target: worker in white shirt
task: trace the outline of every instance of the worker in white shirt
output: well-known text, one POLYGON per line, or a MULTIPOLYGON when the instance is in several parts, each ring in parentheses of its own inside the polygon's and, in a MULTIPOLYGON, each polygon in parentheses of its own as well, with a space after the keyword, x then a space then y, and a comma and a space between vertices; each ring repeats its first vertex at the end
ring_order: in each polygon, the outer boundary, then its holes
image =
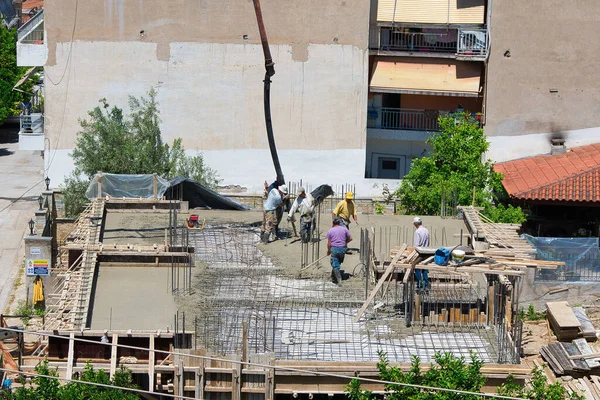
POLYGON ((314 210, 314 198, 310 193, 306 193, 304 187, 299 187, 297 191, 297 196, 288 214, 288 221, 295 221, 294 214, 297 210, 300 215, 300 236, 303 243, 308 243, 310 240, 313 224, 314 210))
MULTIPOLYGON (((421 218, 415 217, 413 221, 413 225, 416 229, 414 235, 414 247, 429 247, 430 242, 430 238, 429 231, 423 226, 423 222, 421 218)), ((429 289, 428 270, 426 269, 415 269, 414 272, 417 283, 417 289, 429 289)))

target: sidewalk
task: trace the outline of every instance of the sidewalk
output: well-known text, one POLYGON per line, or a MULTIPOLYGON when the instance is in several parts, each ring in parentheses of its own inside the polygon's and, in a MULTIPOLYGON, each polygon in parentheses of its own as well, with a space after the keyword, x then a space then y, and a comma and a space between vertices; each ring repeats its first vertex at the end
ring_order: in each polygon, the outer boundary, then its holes
MULTIPOLYGON (((35 218, 35 211, 38 207, 37 198, 45 187, 43 181, 43 161, 40 152, 24 151, 18 151, 18 124, 6 124, 0 127, 0 288, 0 313, 5 312, 10 298, 13 293, 13 285, 18 274, 20 266, 24 256, 23 237, 28 231, 28 222, 31 218, 35 218), (22 195, 32 187, 25 195, 22 195)), ((21 285, 16 294, 17 298, 21 299, 25 298, 25 285, 21 285)))

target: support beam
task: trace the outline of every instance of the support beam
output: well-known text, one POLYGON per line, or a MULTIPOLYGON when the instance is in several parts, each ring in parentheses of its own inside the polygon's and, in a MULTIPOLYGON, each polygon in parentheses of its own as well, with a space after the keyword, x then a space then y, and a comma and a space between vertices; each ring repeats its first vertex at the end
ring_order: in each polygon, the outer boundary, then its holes
POLYGON ((149 387, 149 391, 154 393, 155 381, 155 351, 154 353, 155 345, 154 335, 149 336, 149 354, 148 367, 149 387))
POLYGON ((117 333, 113 333, 112 337, 111 350, 110 371, 110 376, 111 380, 114 377, 116 370, 117 365, 118 347, 117 348, 118 340, 118 335, 117 333))
POLYGON ((68 358, 67 363, 66 379, 72 379, 73 370, 74 358, 74 332, 71 332, 69 338, 68 358))

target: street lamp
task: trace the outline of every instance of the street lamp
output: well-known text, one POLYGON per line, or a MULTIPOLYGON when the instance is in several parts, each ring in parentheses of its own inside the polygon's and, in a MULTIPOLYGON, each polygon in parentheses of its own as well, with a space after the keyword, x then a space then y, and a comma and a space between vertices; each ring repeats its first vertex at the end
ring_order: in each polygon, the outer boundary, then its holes
POLYGON ((39 198, 38 196, 39 210, 42 210, 43 200, 44 202, 43 196, 40 194, 39 198))
POLYGON ((46 178, 44 179, 46 186, 46 190, 48 191, 49 189, 50 179, 47 175, 46 178))
POLYGON ((30 219, 30 221, 28 223, 30 231, 30 236, 33 236, 34 235, 33 230, 35 226, 35 221, 32 219, 30 219))

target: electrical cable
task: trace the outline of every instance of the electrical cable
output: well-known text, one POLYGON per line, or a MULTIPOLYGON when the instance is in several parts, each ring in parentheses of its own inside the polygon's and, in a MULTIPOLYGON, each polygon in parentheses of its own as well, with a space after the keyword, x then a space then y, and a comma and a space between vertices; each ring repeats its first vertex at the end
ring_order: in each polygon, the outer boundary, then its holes
MULTIPOLYGON (((359 381, 373 383, 428 390, 475 396, 486 398, 510 400, 525 400, 527 399, 491 394, 471 392, 460 390, 394 382, 370 378, 363 378, 359 376, 350 376, 346 375, 279 366, 214 357, 197 355, 157 349, 151 350, 146 347, 142 347, 119 344, 104 343, 93 340, 78 338, 72 338, 38 331, 17 329, 8 327, 0 328, 5 331, 25 333, 56 338, 63 340, 71 340, 98 345, 113 346, 134 350, 172 355, 191 358, 223 362, 245 366, 251 366, 269 369, 300 373, 305 374, 312 374, 316 376, 320 376, 351 380, 355 379, 359 381)), ((180 395, 175 398, 183 398, 180 395)), ((17 371, 7 370, 13 372, 17 371)), ((114 388, 114 386, 108 386, 114 388)))
POLYGON ((159 394, 160 396, 172 398, 176 399, 189 400, 195 400, 195 397, 190 397, 179 395, 173 395, 165 393, 159 392, 151 392, 146 390, 131 388, 122 387, 99 383, 73 379, 64 378, 57 376, 47 375, 30 372, 20 371, 16 371, 11 369, 5 368, 0 368, 0 371, 41 378, 54 379, 71 383, 76 383, 112 389, 119 390, 127 391, 135 393, 155 395, 159 394))
MULTIPOLYGON (((49 161, 48 166, 44 168, 44 173, 47 174, 54 160, 60 141, 60 139, 62 134, 65 117, 68 100, 68 96, 70 83, 70 73, 67 79, 65 91, 65 99, 63 109, 62 116, 55 147, 50 160, 49 161)), ((71 65, 72 48, 73 44, 75 29, 76 31, 78 12, 78 0, 76 0, 75 5, 75 13, 72 32, 71 37, 67 59, 62 75, 59 81, 56 84, 47 73, 45 70, 44 74, 48 79, 54 86, 58 86, 62 81, 65 76, 67 70, 71 65)), ((49 144, 49 150, 51 150, 50 143, 49 144)))
POLYGON ((2 212, 24 197, 25 193, 26 194, 36 187, 45 180, 43 179, 28 189, 16 199, 11 201, 10 203, 0 210, 0 214, 2 212))

